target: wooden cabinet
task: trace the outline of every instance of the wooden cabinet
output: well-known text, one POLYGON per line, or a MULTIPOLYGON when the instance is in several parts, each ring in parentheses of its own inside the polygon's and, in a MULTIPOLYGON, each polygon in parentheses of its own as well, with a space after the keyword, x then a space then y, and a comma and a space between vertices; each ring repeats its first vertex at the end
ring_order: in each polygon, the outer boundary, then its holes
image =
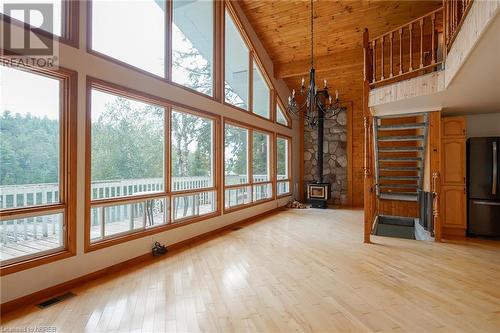
POLYGON ((465 236, 467 211, 466 188, 466 121, 464 117, 444 117, 441 122, 441 182, 440 205, 441 222, 443 227, 443 236, 465 236))
POLYGON ((450 186, 442 186, 441 191, 441 209, 441 220, 444 228, 449 228, 462 229, 462 230, 466 228, 466 193, 464 185, 452 185, 450 186))
POLYGON ((443 138, 441 147, 442 151, 442 183, 449 185, 454 184, 458 185, 465 184, 466 170, 466 157, 465 138, 452 138, 454 139, 443 138))
POLYGON ((465 138, 466 134, 466 121, 464 117, 444 117, 441 122, 442 126, 442 132, 441 134, 443 138, 451 138, 455 137, 460 138, 465 138))

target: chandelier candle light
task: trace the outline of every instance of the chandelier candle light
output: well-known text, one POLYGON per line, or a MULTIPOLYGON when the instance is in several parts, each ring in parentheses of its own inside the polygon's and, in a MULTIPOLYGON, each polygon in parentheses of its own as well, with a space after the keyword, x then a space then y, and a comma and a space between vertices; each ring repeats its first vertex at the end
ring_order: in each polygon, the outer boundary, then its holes
POLYGON ((287 111, 291 114, 298 118, 302 118, 307 126, 313 129, 317 129, 318 134, 317 165, 318 177, 316 182, 307 185, 307 198, 314 208, 327 208, 327 201, 330 197, 330 183, 323 183, 323 152, 324 130, 324 120, 335 117, 341 112, 347 110, 341 104, 339 100, 339 94, 336 89, 334 98, 330 95, 327 80, 323 80, 323 89, 317 89, 314 64, 314 27, 313 0, 310 1, 311 38, 311 65, 309 77, 309 84, 306 89, 304 77, 302 79, 299 91, 304 100, 303 104, 299 104, 296 99, 296 92, 294 88, 288 99, 287 111))

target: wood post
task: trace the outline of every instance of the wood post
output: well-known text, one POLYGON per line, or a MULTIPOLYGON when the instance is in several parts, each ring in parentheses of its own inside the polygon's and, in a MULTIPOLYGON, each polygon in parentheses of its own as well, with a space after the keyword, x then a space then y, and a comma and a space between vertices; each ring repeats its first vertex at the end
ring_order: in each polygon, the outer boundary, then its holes
POLYGON ((436 37, 435 22, 435 13, 433 13, 431 17, 431 21, 432 37, 432 53, 431 58, 432 56, 431 63, 431 64, 435 64, 436 60, 436 49, 435 45, 436 41, 435 35, 436 37))
POLYGON ((399 74, 400 76, 403 72, 403 63, 402 40, 403 30, 401 27, 399 30, 399 56, 400 60, 399 67, 399 74))
POLYGON ((389 77, 392 78, 393 76, 393 32, 391 32, 390 35, 390 68, 389 77))
POLYGON ((375 39, 372 43, 372 48, 371 52, 373 53, 373 61, 372 65, 373 83, 377 82, 376 81, 376 41, 375 39))
MULTIPOLYGON (((375 70, 372 74, 370 69, 374 69, 375 63, 375 47, 370 52, 370 45, 368 29, 365 29, 363 36, 363 43, 365 62, 365 78, 363 84, 363 105, 364 127, 364 240, 363 238, 364 243, 370 243, 371 228, 373 219, 373 213, 372 200, 371 196, 373 196, 371 166, 370 155, 371 151, 370 146, 370 121, 371 117, 368 105, 369 93, 370 88, 369 85, 369 78, 373 77, 375 82, 375 70), (370 53, 373 52, 373 57, 374 63, 370 64, 370 53)), ((375 46, 375 42, 373 42, 373 46, 375 46)))
POLYGON ((413 23, 410 23, 409 26, 409 65, 409 71, 410 73, 413 69, 413 45, 412 47, 413 41, 412 31, 413 29, 413 23))
POLYGON ((384 47, 385 36, 382 36, 381 39, 381 80, 384 80, 384 47))
POLYGON ((421 18, 419 22, 420 22, 420 68, 422 68, 424 67, 423 56, 423 34, 424 22, 424 18, 421 18))

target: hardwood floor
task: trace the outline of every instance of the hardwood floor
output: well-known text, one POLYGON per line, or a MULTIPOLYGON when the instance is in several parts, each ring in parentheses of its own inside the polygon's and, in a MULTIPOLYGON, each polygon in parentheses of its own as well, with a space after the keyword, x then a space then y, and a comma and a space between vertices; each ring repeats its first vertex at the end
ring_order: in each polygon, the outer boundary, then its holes
POLYGON ((169 255, 164 258, 124 270, 117 274, 96 280, 73 290, 77 296, 42 310, 32 307, 9 313, 2 318, 2 327, 55 326, 58 332, 193 332, 197 331, 256 332, 295 331, 314 332, 500 332, 500 242, 473 240, 438 243, 378 237, 373 237, 375 244, 363 244, 363 211, 341 210, 290 210, 271 215, 260 221, 169 255))

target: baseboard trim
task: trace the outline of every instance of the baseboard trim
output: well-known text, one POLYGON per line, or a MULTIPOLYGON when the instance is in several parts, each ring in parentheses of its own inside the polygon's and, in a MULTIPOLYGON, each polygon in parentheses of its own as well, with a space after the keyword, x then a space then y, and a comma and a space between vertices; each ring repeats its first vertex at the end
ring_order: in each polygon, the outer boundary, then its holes
MULTIPOLYGON (((157 260, 161 260, 166 257, 153 257, 151 253, 147 253, 99 270, 70 280, 62 283, 33 293, 4 303, 0 305, 0 314, 2 315, 8 312, 24 307, 34 305, 69 291, 74 288, 80 285, 91 281, 132 266, 149 261, 152 262, 157 260)), ((254 223, 269 215, 273 214, 283 209, 283 207, 277 207, 254 216, 236 222, 173 244, 168 245, 169 252, 167 256, 173 255, 192 245, 215 238, 221 234, 237 226, 254 223)))

